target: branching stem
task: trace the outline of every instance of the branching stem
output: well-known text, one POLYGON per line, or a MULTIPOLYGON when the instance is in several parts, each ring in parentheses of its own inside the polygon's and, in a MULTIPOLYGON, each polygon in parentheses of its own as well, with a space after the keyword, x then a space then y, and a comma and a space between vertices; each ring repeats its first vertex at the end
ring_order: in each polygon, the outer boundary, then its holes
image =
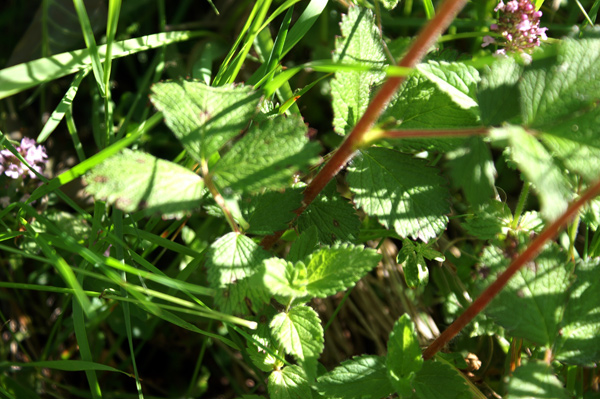
POLYGON ((470 321, 486 307, 489 303, 503 288, 514 274, 524 265, 535 258, 540 252, 545 243, 557 235, 561 228, 572 220, 577 214, 580 208, 599 194, 600 194, 600 179, 587 190, 584 194, 571 204, 568 208, 559 218, 544 229, 533 241, 524 252, 520 254, 502 274, 460 315, 423 353, 423 358, 426 360, 431 358, 465 327, 470 321))

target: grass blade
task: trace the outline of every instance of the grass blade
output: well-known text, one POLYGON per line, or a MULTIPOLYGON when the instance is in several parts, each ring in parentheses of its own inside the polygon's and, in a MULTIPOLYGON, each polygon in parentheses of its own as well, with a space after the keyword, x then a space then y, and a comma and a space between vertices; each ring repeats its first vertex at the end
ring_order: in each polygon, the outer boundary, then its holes
POLYGON ((426 17, 428 20, 432 19, 435 14, 435 10, 433 5, 432 0, 423 0, 423 4, 425 9, 426 17))
POLYGON ((93 71, 99 90, 101 96, 106 97, 105 87, 103 81, 104 74, 103 69, 91 24, 84 4, 82 0, 73 0, 73 1, 82 30, 87 49, 88 49, 91 61, 93 71))

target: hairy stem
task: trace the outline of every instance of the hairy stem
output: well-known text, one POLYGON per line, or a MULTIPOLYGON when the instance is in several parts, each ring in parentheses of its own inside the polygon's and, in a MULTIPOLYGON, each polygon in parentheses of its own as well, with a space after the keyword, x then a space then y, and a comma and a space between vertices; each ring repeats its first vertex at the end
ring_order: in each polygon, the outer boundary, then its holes
POLYGON ((538 255, 545 243, 557 235, 561 228, 574 218, 577 214, 580 208, 600 193, 600 179, 586 191, 582 196, 572 203, 564 213, 559 218, 544 229, 533 241, 524 252, 519 255, 511 264, 456 320, 431 344, 427 347, 423 353, 423 358, 426 360, 431 358, 465 327, 473 318, 483 310, 496 295, 500 292, 510 279, 523 265, 532 260, 538 255))
POLYGON ((227 206, 224 199, 213 182, 211 173, 209 171, 206 161, 201 162, 201 168, 204 180, 204 183, 213 197, 213 198, 217 204, 222 210, 228 223, 230 226, 233 232, 239 233, 240 231, 238 226, 233 216, 227 206))

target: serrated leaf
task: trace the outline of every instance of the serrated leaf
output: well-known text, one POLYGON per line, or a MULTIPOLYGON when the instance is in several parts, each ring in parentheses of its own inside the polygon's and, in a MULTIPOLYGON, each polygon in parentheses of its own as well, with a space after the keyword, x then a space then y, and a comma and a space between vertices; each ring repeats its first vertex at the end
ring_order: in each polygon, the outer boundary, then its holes
POLYGON ((386 358, 381 356, 363 355, 343 362, 337 367, 331 371, 317 379, 317 389, 319 393, 329 398, 358 399, 378 399, 389 396, 394 390, 387 376, 386 367, 386 358))
POLYGON ((109 203, 126 212, 133 212, 143 207, 147 213, 159 212, 168 217, 181 216, 198 207, 203 194, 203 181, 197 174, 177 164, 157 158, 147 153, 125 149, 120 153, 108 159, 90 171, 85 179, 87 184, 86 191, 98 199, 103 198, 109 203))
POLYGON ((239 142, 220 159, 212 169, 217 184, 224 189, 230 189, 236 192, 252 192, 284 188, 290 186, 296 172, 305 170, 308 166, 318 161, 319 145, 314 142, 309 142, 307 135, 307 128, 300 116, 293 116, 287 117, 282 115, 259 123, 255 123, 239 142))
POLYGON ((562 383, 556 376, 554 371, 551 366, 539 361, 530 361, 517 368, 508 382, 506 399, 528 399, 532 398, 541 399, 566 399, 571 397, 563 387, 562 383))
MULTIPOLYGON (((267 372, 272 372, 280 361, 254 342, 248 339, 247 344, 247 353, 253 364, 261 370, 267 372)), ((273 308, 266 307, 264 312, 259 318, 258 326, 252 333, 252 338, 269 349, 273 349, 273 353, 277 351, 273 348, 274 341, 271 334, 271 330, 265 319, 270 319, 275 312, 273 308)))
POLYGON ((307 258, 305 262, 307 279, 306 290, 308 294, 314 297, 325 297, 354 286, 365 274, 376 266, 381 259, 381 255, 372 249, 359 246, 347 245, 338 245, 331 247, 325 247, 320 249, 307 258))
POLYGON ((425 162, 386 148, 374 147, 362 151, 349 168, 347 179, 351 189, 355 194, 354 201, 370 215, 376 216, 385 227, 392 228, 401 236, 426 241, 435 237, 443 231, 448 221, 447 215, 450 211, 448 190, 444 187, 444 181, 434 168, 427 167, 425 162))
POLYGON ((311 227, 316 226, 318 233, 318 240, 323 243, 328 244, 332 244, 337 241, 346 242, 351 242, 357 239, 359 234, 360 222, 359 218, 354 208, 351 203, 340 195, 335 188, 335 181, 331 181, 326 187, 300 216, 297 223, 299 232, 302 233, 311 227))
POLYGON ((577 262, 575 269, 576 280, 571 288, 570 297, 565 309, 560 331, 555 346, 556 358, 563 362, 587 366, 592 366, 600 362, 600 277, 600 260, 596 258, 577 262))
MULTIPOLYGON (((484 312, 512 335, 529 340, 540 345, 552 345, 559 331, 562 318, 568 296, 569 279, 571 267, 566 256, 555 244, 544 250, 535 260, 522 268, 509 281, 507 285, 492 301, 484 312)), ((507 267, 510 259, 506 257, 501 248, 495 247, 488 247, 482 256, 482 265, 491 271, 485 282, 487 284, 495 280, 495 276, 507 267)))
POLYGON ((224 313, 233 313, 248 314, 250 309, 257 312, 263 303, 267 303, 270 298, 260 281, 263 260, 268 259, 271 255, 246 236, 233 232, 227 234, 214 242, 211 246, 206 256, 206 264, 208 280, 212 288, 216 289, 215 302, 224 313))
POLYGON ((473 398, 464 379, 459 375, 457 371, 448 364, 430 361, 426 361, 417 373, 413 383, 413 387, 415 391, 415 396, 420 399, 437 399, 441 398, 448 399, 468 399, 473 398))
MULTIPOLYGON (((375 21, 372 11, 365 8, 349 7, 347 15, 343 16, 341 26, 342 37, 337 40, 333 56, 333 61, 338 62, 354 64, 358 63, 370 66, 382 68, 385 63, 382 40, 375 21)), ((341 135, 349 133, 366 109, 370 99, 372 89, 375 84, 383 80, 385 72, 341 72, 335 74, 335 78, 331 82, 332 102, 334 114, 334 130, 341 135)))
POLYGON ((276 370, 271 373, 268 380, 268 392, 271 399, 312 399, 312 392, 304 371, 299 366, 293 365, 292 366, 288 366, 280 370, 276 370))
POLYGON ((573 194, 569 182, 562 169, 558 166, 550 153, 538 140, 519 126, 508 126, 501 129, 495 129, 491 136, 506 134, 511 145, 510 152, 511 158, 515 161, 522 172, 533 185, 540 198, 541 206, 541 213, 547 220, 553 220, 565 211, 573 194))
POLYGON ((507 228, 511 225, 513 217, 510 209, 507 204, 500 201, 493 200, 475 208, 472 217, 467 218, 462 225, 468 233, 482 240, 489 240, 501 233, 506 233, 507 228))
POLYGON ((291 262, 297 262, 305 258, 313 252, 316 248, 318 244, 318 231, 315 225, 309 227, 304 231, 300 235, 292 244, 288 253, 287 260, 291 262))
POLYGON ((407 285, 411 288, 415 288, 424 285, 428 284, 429 272, 424 258, 431 259, 437 259, 442 262, 444 258, 442 254, 430 248, 428 244, 416 243, 404 238, 402 247, 397 256, 397 262, 403 265, 404 274, 407 285))
POLYGON ((294 211, 300 207, 302 199, 302 194, 301 190, 293 189, 288 189, 284 192, 270 191, 253 197, 247 201, 242 200, 240 206, 242 214, 247 221, 250 227, 247 229, 247 233, 261 235, 271 234, 277 231, 286 230, 290 222, 296 215, 294 211))
POLYGON ((218 87, 212 87, 200 82, 181 81, 177 82, 173 81, 155 84, 152 88, 152 93, 150 97, 155 107, 164 113, 166 124, 180 141, 185 149, 199 162, 208 158, 217 151, 227 142, 241 133, 257 110, 261 94, 254 92, 250 86, 227 85, 218 87))
POLYGON ((518 81, 521 75, 522 67, 516 63, 515 59, 508 57, 501 57, 495 62, 485 67, 482 74, 477 96, 479 104, 482 122, 486 126, 500 125, 502 122, 515 120, 519 118, 520 113, 518 81))
POLYGON ((304 305, 300 305, 291 308, 288 313, 280 313, 275 316, 270 324, 272 331, 272 335, 283 348, 287 354, 291 354, 298 361, 302 363, 306 367, 316 369, 317 360, 324 348, 324 334, 319 317, 313 309, 304 305))
POLYGON ((282 305, 287 306, 291 298, 299 297, 303 297, 307 295, 307 291, 306 286, 308 283, 306 267, 303 262, 298 262, 294 264, 278 258, 271 258, 263 261, 264 271, 263 281, 265 286, 272 295, 283 297, 283 300, 278 299, 282 305))
POLYGON ((496 172, 490 149, 482 139, 478 137, 470 137, 465 141, 464 146, 447 154, 450 174, 454 186, 462 189, 468 202, 472 205, 476 206, 484 203, 494 196, 494 190, 496 172))
POLYGON ((463 109, 477 108, 478 105, 475 99, 475 94, 478 82, 480 81, 479 72, 473 67, 457 62, 452 63, 446 62, 429 61, 418 65, 417 70, 435 84, 443 92, 449 95, 453 102, 463 109))
POLYGON ((412 391, 412 384, 416 374, 422 367, 423 363, 422 353, 420 347, 415 331, 415 327, 408 315, 404 314, 401 318, 397 320, 390 335, 387 347, 388 351, 386 359, 387 373, 394 388, 401 397, 410 395, 412 391))

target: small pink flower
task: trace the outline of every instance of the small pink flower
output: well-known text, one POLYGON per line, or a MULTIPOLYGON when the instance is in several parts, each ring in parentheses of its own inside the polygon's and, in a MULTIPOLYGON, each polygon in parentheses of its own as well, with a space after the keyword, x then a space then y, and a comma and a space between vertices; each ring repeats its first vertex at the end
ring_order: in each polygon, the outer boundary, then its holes
POLYGON ((483 40, 482 47, 486 47, 491 44, 494 43, 495 43, 495 39, 492 37, 488 35, 487 35, 483 37, 483 40))

